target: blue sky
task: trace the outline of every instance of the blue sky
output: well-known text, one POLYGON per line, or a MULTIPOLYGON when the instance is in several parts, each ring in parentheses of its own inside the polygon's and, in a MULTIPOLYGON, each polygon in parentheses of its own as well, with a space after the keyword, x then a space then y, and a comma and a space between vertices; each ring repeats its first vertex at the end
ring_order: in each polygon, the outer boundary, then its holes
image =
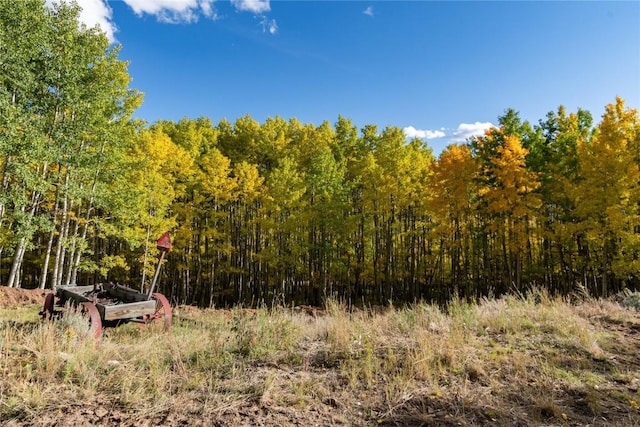
POLYGON ((367 124, 399 126, 409 135, 424 138, 437 154, 450 142, 458 141, 495 123, 507 107, 518 110, 522 118, 534 123, 562 104, 571 112, 581 108, 591 111, 597 123, 606 105, 621 95, 632 108, 640 107, 640 2, 518 1, 355 1, 182 0, 78 0, 84 8, 83 19, 91 25, 98 23, 114 42, 122 45, 120 59, 130 61, 131 87, 144 92, 145 100, 135 116, 151 122, 162 119, 209 117, 214 124, 224 118, 232 122, 248 114, 261 123, 268 117, 296 118, 305 123, 335 122, 340 114, 360 128, 367 124))

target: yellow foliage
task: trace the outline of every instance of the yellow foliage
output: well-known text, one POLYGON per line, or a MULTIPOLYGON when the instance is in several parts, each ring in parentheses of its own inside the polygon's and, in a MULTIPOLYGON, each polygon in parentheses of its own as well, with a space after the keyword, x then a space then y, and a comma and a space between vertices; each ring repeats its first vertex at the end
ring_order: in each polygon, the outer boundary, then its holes
MULTIPOLYGON (((528 150, 523 147, 518 137, 508 134, 504 139, 504 143, 497 148, 497 155, 491 161, 489 173, 492 179, 488 184, 479 189, 479 193, 487 203, 487 209, 489 213, 510 218, 521 219, 528 215, 533 215, 534 211, 541 205, 541 199, 534 192, 539 186, 538 176, 526 168, 525 160, 528 150)), ((494 137, 487 134, 486 139, 494 137)))
POLYGON ((258 197, 262 193, 263 189, 264 178, 261 177, 256 166, 245 162, 241 162, 235 167, 234 172, 236 177, 238 196, 247 202, 250 202, 258 197))
POLYGON ((444 236, 451 234, 455 229, 460 227, 460 223, 471 215, 472 200, 475 190, 476 165, 472 157, 469 147, 464 145, 450 145, 442 154, 434 166, 432 182, 433 191, 430 200, 430 207, 434 213, 440 230, 444 236))

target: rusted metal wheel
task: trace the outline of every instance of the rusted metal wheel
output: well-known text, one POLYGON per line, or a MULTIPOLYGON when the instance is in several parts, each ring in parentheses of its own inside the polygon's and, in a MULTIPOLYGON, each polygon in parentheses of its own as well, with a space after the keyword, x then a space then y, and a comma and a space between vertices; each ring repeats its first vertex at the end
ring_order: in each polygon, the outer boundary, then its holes
POLYGON ((94 303, 88 302, 81 302, 82 309, 82 313, 88 316, 90 324, 90 332, 94 339, 99 339, 102 334, 102 321, 99 312, 97 308, 94 303))
POLYGON ((55 297, 53 293, 48 293, 45 297, 43 308, 43 310, 39 313, 41 316, 43 320, 47 320, 52 319, 55 312, 54 307, 54 303, 55 297))
POLYGON ((160 322, 162 322, 164 331, 168 331, 170 328, 172 320, 172 311, 171 306, 167 298, 163 294, 159 293, 152 293, 152 298, 156 299, 156 309, 154 314, 150 320, 160 322))

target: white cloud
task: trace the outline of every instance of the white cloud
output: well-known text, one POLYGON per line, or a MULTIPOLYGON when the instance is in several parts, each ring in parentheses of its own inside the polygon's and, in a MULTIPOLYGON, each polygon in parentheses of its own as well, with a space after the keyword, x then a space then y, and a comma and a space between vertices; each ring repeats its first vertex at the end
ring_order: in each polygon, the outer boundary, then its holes
POLYGON ((200 7, 204 15, 209 18, 216 19, 218 17, 213 7, 213 4, 215 0, 200 0, 200 7))
POLYGON ((278 29, 277 22, 273 19, 268 19, 267 17, 263 16, 261 21, 262 29, 263 27, 263 32, 267 32, 267 31, 271 34, 276 34, 278 29))
POLYGON ((465 123, 461 123, 453 133, 452 141, 464 141, 471 137, 484 135, 485 131, 492 128, 497 127, 489 122, 476 122, 471 124, 465 123))
MULTIPOLYGON (((138 16, 145 14, 154 15, 160 22, 171 23, 189 23, 196 22, 201 15, 216 20, 218 16, 214 7, 215 0, 123 0, 138 16)), ((247 11, 259 15, 264 13, 270 11, 270 0, 231 0, 231 4, 239 11, 247 11)), ((275 20, 268 21, 263 18, 263 28, 273 34, 277 33, 277 25, 275 20)))
POLYGON ((442 138, 447 135, 441 130, 431 131, 433 130, 421 130, 417 129, 412 126, 409 126, 402 129, 408 138, 431 139, 442 138))
MULTIPOLYGON (((112 22, 112 9, 107 5, 106 0, 77 0, 78 5, 82 8, 79 18, 80 22, 86 25, 87 27, 92 28, 98 25, 105 34, 110 42, 114 42, 115 38, 114 34, 118 30, 114 22, 112 22)), ((59 3, 59 0, 46 0, 45 3, 47 7, 52 8, 55 3, 59 3)))
POLYGON ((177 23, 184 22, 189 23, 197 21, 199 12, 202 4, 204 11, 211 12, 211 1, 200 2, 197 0, 123 0, 133 10, 136 15, 140 16, 144 14, 154 15, 158 21, 168 23, 177 23))
POLYGON ((453 143, 462 142, 467 140, 472 137, 484 135, 487 130, 496 127, 496 126, 489 122, 477 122, 473 123, 462 123, 448 136, 445 128, 441 128, 437 130, 427 130, 417 129, 412 126, 404 127, 403 131, 408 138, 417 138, 427 140, 446 138, 453 143))
POLYGON ((80 14, 80 21, 84 23, 89 27, 93 27, 97 25, 102 29, 110 42, 115 42, 115 37, 114 35, 117 30, 114 22, 112 22, 112 10, 108 5, 101 0, 79 0, 78 3, 82 10, 80 14))
MULTIPOLYGON (((190 23, 197 22, 200 16, 216 20, 218 16, 214 7, 215 0, 123 0, 133 11, 136 15, 141 16, 146 14, 155 16, 158 21, 166 23, 190 23)), ((80 16, 80 21, 90 27, 98 25, 105 33, 110 42, 115 42, 115 35, 117 28, 113 20, 112 11, 108 4, 108 0, 76 0, 82 9, 80 16)), ((231 0, 231 4, 238 10, 251 12, 257 15, 270 11, 270 0, 231 0)), ((261 16, 263 31, 275 35, 279 29, 275 20, 261 16)), ((54 3, 72 0, 45 0, 46 5, 52 9, 54 3)))
POLYGON ((370 16, 374 16, 373 10, 372 6, 368 6, 363 12, 363 14, 370 16))
POLYGON ((202 15, 208 18, 217 19, 218 17, 214 8, 215 0, 123 0, 133 10, 136 15, 140 16, 145 14, 154 15, 158 21, 166 23, 192 23, 197 21, 200 15, 202 15))
POLYGON ((241 11, 248 11, 257 14, 261 14, 270 11, 270 0, 231 0, 231 4, 237 9, 241 11))

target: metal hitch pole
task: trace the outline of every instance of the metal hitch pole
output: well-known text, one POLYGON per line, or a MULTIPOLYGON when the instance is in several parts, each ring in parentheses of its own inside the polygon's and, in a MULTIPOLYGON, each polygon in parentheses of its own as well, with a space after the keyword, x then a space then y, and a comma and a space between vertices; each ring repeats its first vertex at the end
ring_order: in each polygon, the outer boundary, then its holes
POLYGON ((172 245, 169 232, 165 232, 157 241, 157 249, 161 251, 160 256, 154 275, 152 282, 147 295, 147 301, 151 298, 157 281, 164 257, 171 249, 172 245))

